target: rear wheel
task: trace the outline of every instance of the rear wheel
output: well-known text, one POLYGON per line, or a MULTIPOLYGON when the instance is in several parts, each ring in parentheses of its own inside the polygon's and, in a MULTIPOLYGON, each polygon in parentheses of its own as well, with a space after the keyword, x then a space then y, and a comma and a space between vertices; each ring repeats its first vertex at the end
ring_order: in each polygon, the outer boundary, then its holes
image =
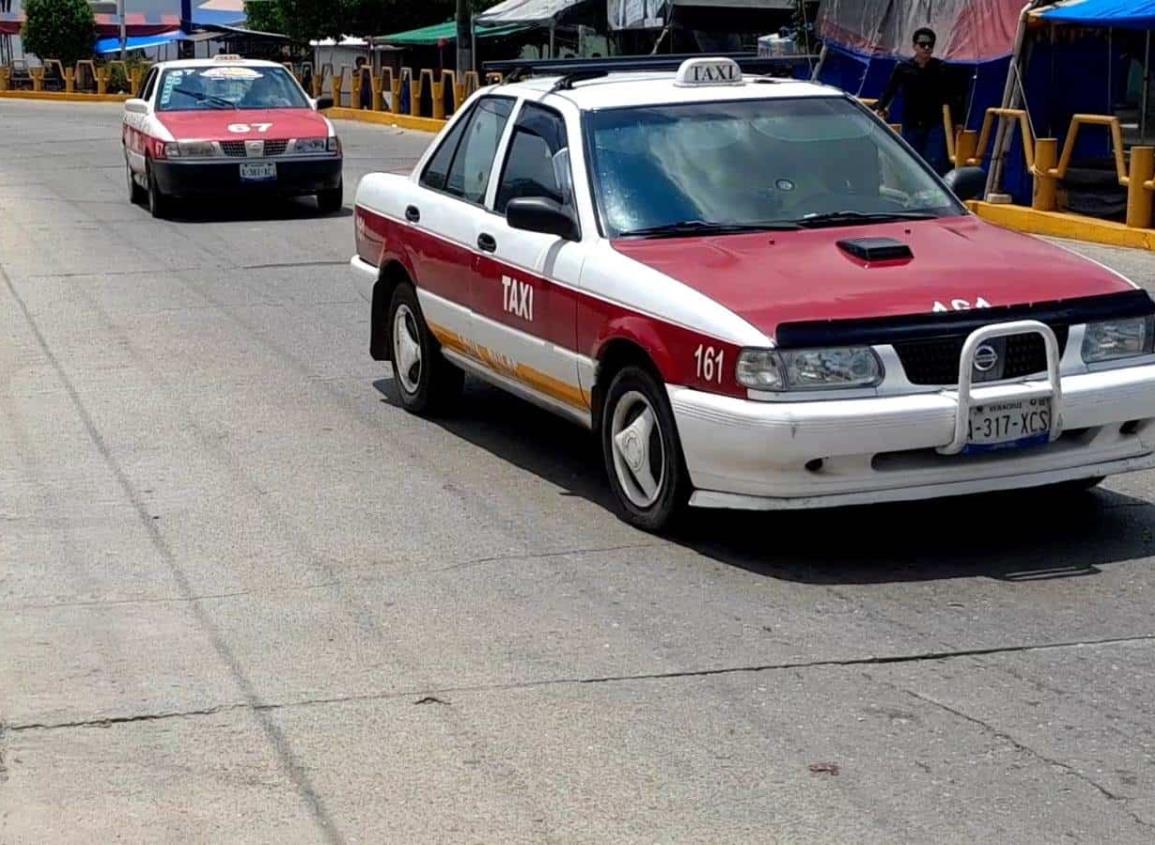
POLYGON ((339 182, 336 188, 322 191, 317 193, 316 197, 319 210, 322 214, 331 214, 340 210, 343 203, 343 183, 339 182))
POLYGON ((603 455, 610 484, 625 520, 646 531, 657 532, 663 530, 687 505, 689 480, 668 399, 660 381, 646 368, 630 364, 615 375, 606 394, 601 423, 603 455))
POLYGON ((396 286, 391 302, 389 312, 390 348, 394 380, 404 408, 416 414, 432 414, 445 410, 460 396, 464 381, 464 373, 445 359, 441 353, 440 346, 426 324, 414 289, 410 283, 404 282, 396 286))

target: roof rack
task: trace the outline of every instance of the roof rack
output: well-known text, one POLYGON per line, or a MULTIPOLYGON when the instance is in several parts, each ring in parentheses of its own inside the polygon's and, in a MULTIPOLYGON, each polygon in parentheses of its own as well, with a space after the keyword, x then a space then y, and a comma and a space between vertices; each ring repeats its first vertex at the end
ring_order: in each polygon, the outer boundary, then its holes
POLYGON ((533 59, 497 60, 483 63, 484 72, 504 73, 506 83, 532 76, 558 76, 569 77, 574 81, 617 72, 656 71, 677 71, 685 60, 697 58, 727 58, 736 62, 745 74, 790 76, 795 66, 817 63, 818 57, 814 55, 760 56, 755 53, 732 53, 702 54, 685 54, 630 55, 599 58, 533 59))

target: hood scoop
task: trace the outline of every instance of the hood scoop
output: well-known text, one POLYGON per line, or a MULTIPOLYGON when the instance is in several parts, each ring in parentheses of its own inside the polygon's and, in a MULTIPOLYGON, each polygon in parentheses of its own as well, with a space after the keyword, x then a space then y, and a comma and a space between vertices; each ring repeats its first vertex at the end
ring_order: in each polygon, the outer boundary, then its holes
POLYGON ((864 262, 903 261, 913 259, 913 253, 908 245, 895 239, 887 237, 865 237, 861 238, 844 239, 837 242, 837 246, 847 254, 864 262))

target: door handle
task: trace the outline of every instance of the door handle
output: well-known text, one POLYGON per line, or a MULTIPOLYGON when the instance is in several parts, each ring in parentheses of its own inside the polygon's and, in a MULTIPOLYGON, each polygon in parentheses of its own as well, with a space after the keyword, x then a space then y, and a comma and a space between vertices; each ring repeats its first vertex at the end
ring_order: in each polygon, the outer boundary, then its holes
POLYGON ((405 211, 405 216, 408 221, 413 222, 418 222, 420 219, 420 211, 415 205, 409 205, 405 211))
POLYGON ((494 252, 497 247, 496 241, 492 235, 485 233, 481 233, 477 239, 477 245, 482 251, 489 252, 494 252))

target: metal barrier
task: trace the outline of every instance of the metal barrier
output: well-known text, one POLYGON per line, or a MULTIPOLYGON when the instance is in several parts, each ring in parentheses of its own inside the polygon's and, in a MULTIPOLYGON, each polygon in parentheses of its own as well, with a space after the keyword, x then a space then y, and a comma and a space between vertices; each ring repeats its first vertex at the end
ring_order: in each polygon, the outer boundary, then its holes
POLYGON ((1034 169, 1034 140, 1026 110, 1019 109, 996 108, 987 108, 975 148, 975 153, 966 160, 966 164, 973 166, 982 164, 982 160, 988 156, 987 147, 991 140, 991 130, 994 124, 994 119, 998 117, 998 134, 1007 130, 1009 120, 1013 119, 1017 120, 1022 136, 1024 156, 1029 170, 1034 169))
POLYGON ((94 60, 80 60, 76 62, 74 73, 75 79, 75 89, 84 91, 97 91, 98 87, 96 66, 94 60))

